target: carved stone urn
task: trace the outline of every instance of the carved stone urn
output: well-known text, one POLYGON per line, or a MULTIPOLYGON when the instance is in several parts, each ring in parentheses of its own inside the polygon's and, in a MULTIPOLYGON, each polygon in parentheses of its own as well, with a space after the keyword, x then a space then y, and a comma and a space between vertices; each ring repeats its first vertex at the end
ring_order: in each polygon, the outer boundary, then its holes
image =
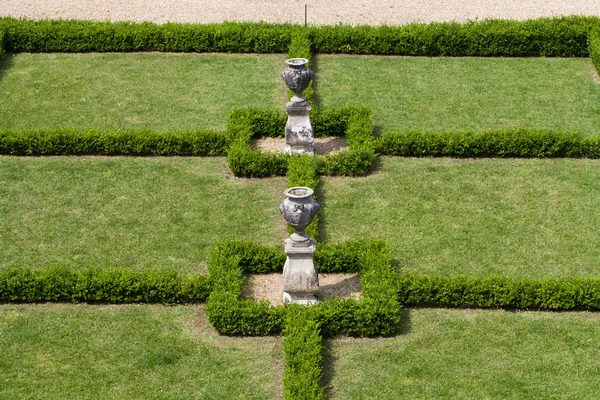
POLYGON ((306 98, 304 97, 303 92, 308 86, 314 75, 314 72, 305 66, 310 60, 303 58, 293 58, 285 61, 288 66, 281 74, 282 78, 288 87, 294 94, 290 102, 305 102, 306 98))
POLYGON ((286 108, 288 115, 285 131, 285 144, 284 153, 305 153, 309 155, 314 155, 314 137, 312 125, 310 119, 311 106, 302 93, 308 86, 314 75, 313 71, 306 67, 308 60, 303 58, 293 58, 285 61, 288 66, 281 74, 282 78, 288 87, 294 94, 290 102, 287 103, 286 108))
POLYGON ((314 191, 307 187, 294 187, 288 189, 284 192, 287 197, 280 205, 280 210, 287 223, 294 228, 294 233, 285 242, 285 250, 287 257, 283 272, 283 299, 285 303, 311 304, 317 302, 316 294, 319 292, 318 273, 314 262, 315 242, 305 231, 306 227, 311 223, 319 210, 320 206, 312 197, 314 191))

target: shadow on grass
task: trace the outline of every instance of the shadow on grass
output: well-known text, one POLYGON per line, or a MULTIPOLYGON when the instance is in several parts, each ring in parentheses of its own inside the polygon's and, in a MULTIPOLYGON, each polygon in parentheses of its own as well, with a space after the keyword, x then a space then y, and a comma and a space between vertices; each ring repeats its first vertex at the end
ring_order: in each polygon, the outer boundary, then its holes
POLYGON ((13 59, 13 55, 11 54, 7 54, 6 56, 2 57, 0 57, 0 82, 6 73, 13 65, 14 64, 13 59))
POLYGON ((366 176, 379 172, 383 169, 383 162, 381 157, 380 156, 376 156, 372 164, 367 172, 366 176))
POLYGON ((324 398, 329 400, 332 396, 332 388, 331 384, 334 374, 335 367, 334 369, 336 359, 331 349, 331 339, 323 339, 323 345, 321 354, 322 356, 322 374, 321 385, 324 389, 324 398))
POLYGON ((322 243, 326 243, 329 239, 327 233, 327 223, 323 217, 324 213, 325 204, 323 201, 324 197, 323 190, 323 182, 322 177, 318 181, 318 183, 314 190, 315 192, 315 196, 317 201, 320 205, 320 210, 318 214, 319 217, 317 230, 318 238, 318 242, 322 243))
MULTIPOLYGON (((324 389, 324 399, 331 399, 332 395, 332 387, 331 383, 335 374, 337 373, 335 366, 337 359, 332 350, 331 351, 333 339, 324 339, 321 355, 322 355, 322 374, 321 385, 324 389)), ((398 332, 394 335, 391 336, 404 335, 412 332, 412 326, 411 313, 409 309, 404 308, 400 311, 401 315, 401 323, 398 332)), ((376 340, 379 338, 377 337, 366 339, 367 340, 376 340)))
MULTIPOLYGON (((313 91, 312 102, 311 102, 313 107, 319 107, 321 104, 320 97, 318 94, 318 80, 313 78, 312 83, 312 87, 313 91)), ((318 78, 318 72, 319 70, 317 58, 319 57, 314 57, 311 57, 310 66, 311 64, 310 69, 314 72, 314 76, 318 78)))

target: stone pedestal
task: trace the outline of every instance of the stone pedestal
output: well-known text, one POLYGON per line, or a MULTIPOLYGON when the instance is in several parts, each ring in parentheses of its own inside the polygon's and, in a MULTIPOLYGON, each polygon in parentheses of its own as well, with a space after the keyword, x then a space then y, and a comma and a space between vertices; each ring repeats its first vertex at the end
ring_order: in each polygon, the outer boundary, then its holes
POLYGON ((283 282, 284 290, 283 299, 284 303, 314 304, 318 301, 316 295, 319 291, 318 276, 317 270, 314 263, 315 243, 313 239, 309 239, 300 243, 288 238, 285 242, 285 252, 287 257, 283 272, 283 282))
POLYGON ((288 115, 285 131, 285 142, 284 153, 294 153, 314 155, 314 137, 312 125, 310 119, 311 105, 307 100, 300 102, 291 102, 287 103, 286 108, 288 115))
POLYGON ((314 75, 313 71, 307 67, 308 59, 300 58, 293 58, 285 61, 288 66, 281 74, 282 78, 288 87, 294 94, 290 101, 286 106, 286 110, 288 114, 288 118, 285 131, 285 142, 284 153, 294 153, 314 155, 314 136, 310 118, 311 105, 304 96, 303 92, 308 86, 314 75))

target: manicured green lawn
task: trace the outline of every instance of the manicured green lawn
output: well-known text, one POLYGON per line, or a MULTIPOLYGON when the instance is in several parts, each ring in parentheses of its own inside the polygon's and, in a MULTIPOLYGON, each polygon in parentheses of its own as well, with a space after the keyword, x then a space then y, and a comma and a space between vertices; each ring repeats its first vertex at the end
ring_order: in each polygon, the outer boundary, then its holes
POLYGON ((600 134, 600 87, 594 67, 589 59, 559 58, 441 58, 345 56, 321 55, 316 58, 318 69, 316 90, 324 106, 341 106, 351 102, 372 107, 375 124, 386 130, 406 130, 501 129, 509 127, 525 127, 559 129, 579 131, 587 135, 600 134))
POLYGON ((284 222, 277 207, 284 198, 285 178, 254 180, 234 178, 228 170, 225 158, 190 158, 52 157, 46 158, 0 157, 0 267, 7 266, 35 268, 59 265, 75 268, 92 266, 133 269, 156 268, 175 268, 182 272, 205 272, 209 249, 220 239, 246 239, 274 245, 282 243, 286 235, 284 222))
POLYGON ((482 310, 413 309, 404 312, 406 320, 402 334, 395 337, 371 339, 341 339, 328 341, 329 355, 325 358, 332 366, 329 378, 332 399, 493 399, 596 399, 600 390, 600 315, 596 313, 511 312, 482 310))
POLYGON ((324 232, 330 241, 341 241, 354 237, 388 239, 394 256, 402 268, 431 274, 500 275, 539 278, 553 276, 582 276, 597 277, 600 264, 600 212, 600 161, 580 159, 424 159, 380 157, 378 170, 366 177, 353 179, 324 177, 322 219, 325 224, 324 232))
POLYGON ((222 337, 209 326, 203 306, 171 307, 140 305, 115 306, 63 305, 48 304, 44 305, 0 305, 0 398, 5 399, 205 399, 270 399, 281 398, 281 385, 283 366, 283 353, 280 337, 222 337))
POLYGON ((56 128, 61 127, 112 129, 135 128, 151 128, 157 130, 195 129, 204 128, 225 129, 228 114, 231 108, 249 106, 282 107, 285 103, 286 88, 279 75, 285 67, 283 55, 195 54, 135 53, 131 54, 99 53, 95 54, 20 54, 6 58, 0 69, 0 128, 19 129, 30 127, 56 128))

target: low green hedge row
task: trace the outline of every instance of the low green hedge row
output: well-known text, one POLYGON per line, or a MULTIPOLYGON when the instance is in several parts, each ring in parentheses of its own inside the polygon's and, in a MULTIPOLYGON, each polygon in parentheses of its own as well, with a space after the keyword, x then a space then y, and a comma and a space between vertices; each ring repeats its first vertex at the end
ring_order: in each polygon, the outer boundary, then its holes
POLYGON ((333 155, 326 155, 318 166, 318 173, 326 175, 359 176, 366 174, 373 163, 376 157, 374 149, 374 130, 370 108, 349 106, 348 108, 347 127, 345 134, 349 146, 349 150, 340 152, 333 155))
POLYGON ((423 56, 442 56, 527 57, 536 56, 569 57, 588 57, 587 37, 590 30, 599 23, 599 17, 585 17, 571 16, 569 17, 543 18, 525 21, 505 20, 489 20, 461 23, 439 23, 373 27, 367 26, 325 26, 312 30, 311 36, 315 50, 321 53, 377 54, 423 56))
MULTIPOLYGON (((234 255, 238 258, 237 265, 244 275, 250 273, 259 274, 282 272, 286 256, 281 246, 269 246, 246 240, 221 241, 213 250, 218 255, 224 254, 226 258, 234 255)), ((367 243, 361 240, 349 240, 342 243, 325 244, 319 243, 315 255, 315 261, 320 272, 327 273, 360 273, 367 243)))
POLYGON ((69 20, 47 20, 37 21, 8 18, 0 18, 0 30, 6 30, 6 49, 11 52, 163 51, 184 52, 288 53, 293 38, 300 32, 310 41, 313 51, 320 53, 386 54, 422 56, 541 56, 584 57, 588 56, 587 36, 591 28, 598 24, 598 17, 569 17, 543 18, 526 21, 502 20, 490 20, 462 23, 411 24, 402 26, 325 26, 305 28, 299 25, 258 23, 188 24, 169 23, 160 25, 148 23, 75 21, 69 20))
POLYGON ((39 270, 32 270, 21 268, 0 269, 0 302, 34 302, 51 301, 115 303, 190 303, 206 301, 212 288, 207 275, 180 276, 176 271, 135 271, 112 269, 89 269, 78 271, 57 267, 39 270))
POLYGON ((596 136, 586 137, 579 133, 520 128, 502 130, 478 132, 467 131, 423 132, 408 131, 404 132, 387 132, 375 141, 375 150, 380 155, 403 156, 447 156, 470 157, 549 157, 600 158, 600 137, 596 136))
POLYGON ((69 128, 48 130, 38 129, 28 129, 19 131, 5 130, 0 130, 0 154, 7 155, 133 155, 140 156, 147 155, 174 156, 213 156, 226 154, 227 144, 225 133, 207 130, 201 131, 183 131, 161 132, 149 130, 128 130, 102 131, 94 129, 85 129, 81 130, 69 128))
POLYGON ((290 307, 285 320, 283 345, 285 362, 283 381, 284 391, 284 400, 319 400, 324 398, 324 390, 320 384, 322 379, 322 353, 323 345, 318 324, 308 316, 303 307, 290 307))
POLYGON ((421 306, 487 308, 561 310, 600 310, 600 278, 551 278, 540 280, 494 276, 480 277, 458 276, 431 276, 412 273, 402 273, 397 275, 397 294, 400 303, 411 306, 421 306))
MULTIPOLYGON (((279 153, 270 153, 253 150, 251 146, 253 138, 266 137, 280 137, 284 135, 286 117, 284 113, 277 110, 266 110, 247 108, 233 110, 230 114, 227 130, 227 135, 229 143, 228 156, 229 167, 236 176, 245 177, 255 177, 279 176, 287 174, 290 156, 279 153)), ((316 137, 331 136, 346 136, 351 149, 336 154, 323 157, 316 157, 317 173, 328 175, 357 176, 366 174, 375 159, 375 153, 373 149, 373 127, 370 110, 363 107, 350 106, 339 109, 324 109, 316 108, 311 116, 312 122, 316 137)))
MULTIPOLYGON (((347 245, 340 244, 321 255, 318 247, 316 261, 320 272, 326 272, 329 266, 334 265, 338 268, 343 260, 348 259, 346 252, 356 254, 356 265, 348 264, 348 271, 360 271, 363 297, 360 301, 349 299, 333 299, 321 302, 315 306, 306 309, 307 316, 319 325, 325 337, 348 335, 368 336, 373 335, 388 335, 397 331, 400 320, 396 281, 391 265, 391 256, 386 244, 379 242, 351 242, 347 245)), ((209 273, 213 286, 213 290, 208 299, 206 308, 210 323, 222 334, 266 335, 280 333, 284 327, 285 316, 290 306, 271 307, 268 303, 241 299, 245 272, 249 271, 256 255, 266 248, 259 245, 250 245, 233 242, 224 242, 212 249, 209 265, 209 273)), ((281 257, 275 253, 267 251, 273 259, 281 257)), ((276 269, 282 268, 282 261, 276 269)))
POLYGON ((600 72, 600 28, 592 30, 589 36, 589 55, 597 71, 600 72))
POLYGON ((0 28, 6 32, 6 49, 10 52, 131 52, 150 51, 173 52, 221 52, 244 53, 283 53, 287 52, 292 36, 300 27, 287 24, 250 23, 191 24, 169 23, 164 24, 121 22, 101 22, 66 20, 31 20, 7 18, 0 18, 0 28))

